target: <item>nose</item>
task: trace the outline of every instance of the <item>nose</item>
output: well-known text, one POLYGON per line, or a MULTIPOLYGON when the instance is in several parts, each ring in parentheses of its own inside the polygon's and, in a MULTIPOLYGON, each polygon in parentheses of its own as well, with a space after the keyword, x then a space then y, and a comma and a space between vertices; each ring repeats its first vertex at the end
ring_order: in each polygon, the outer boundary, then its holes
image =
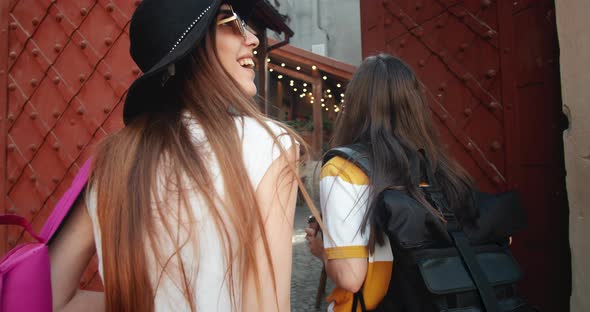
POLYGON ((247 29, 245 30, 246 34, 246 38, 245 43, 247 46, 251 46, 254 50, 258 46, 260 42, 257 36, 249 30, 247 29))

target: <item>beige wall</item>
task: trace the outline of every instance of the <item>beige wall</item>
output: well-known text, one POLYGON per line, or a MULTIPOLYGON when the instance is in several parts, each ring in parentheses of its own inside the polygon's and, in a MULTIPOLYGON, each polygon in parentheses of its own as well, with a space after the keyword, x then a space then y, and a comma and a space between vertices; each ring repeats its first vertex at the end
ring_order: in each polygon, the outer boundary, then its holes
POLYGON ((559 36, 563 107, 563 111, 569 118, 570 126, 568 130, 564 132, 564 143, 567 177, 566 181, 567 185, 570 213, 569 221, 570 245, 572 253, 572 283, 571 312, 590 311, 590 158, 590 20, 588 16, 590 12, 590 0, 556 0, 557 26, 559 36))

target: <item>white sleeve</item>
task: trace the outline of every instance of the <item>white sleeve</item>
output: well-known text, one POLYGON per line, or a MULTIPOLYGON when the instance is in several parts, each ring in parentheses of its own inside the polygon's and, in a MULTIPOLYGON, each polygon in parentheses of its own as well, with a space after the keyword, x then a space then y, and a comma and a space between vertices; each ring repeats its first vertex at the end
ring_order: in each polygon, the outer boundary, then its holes
POLYGON ((362 232, 361 229, 362 222, 367 208, 368 188, 366 176, 358 176, 359 169, 354 165, 343 170, 341 166, 329 162, 322 169, 320 184, 320 202, 322 209, 323 219, 328 235, 324 235, 324 246, 329 259, 368 257, 367 247, 370 233, 368 224, 362 232), (357 177, 353 177, 356 173, 357 177))

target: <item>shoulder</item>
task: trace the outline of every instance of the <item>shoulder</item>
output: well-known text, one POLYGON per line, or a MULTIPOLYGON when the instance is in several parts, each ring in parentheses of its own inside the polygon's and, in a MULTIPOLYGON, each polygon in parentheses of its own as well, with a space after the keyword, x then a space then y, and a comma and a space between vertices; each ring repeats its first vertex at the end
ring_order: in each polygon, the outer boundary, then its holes
POLYGON ((244 152, 246 153, 250 151, 258 154, 261 152, 266 152, 271 154, 272 161, 280 155, 280 149, 277 145, 279 143, 284 150, 291 148, 293 144, 300 145, 287 131, 279 122, 268 119, 263 121, 262 123, 255 119, 250 117, 240 117, 236 119, 236 126, 244 144, 243 143, 244 152))
POLYGON ((369 185, 369 179, 367 175, 356 165, 340 156, 337 156, 332 158, 327 162, 323 166, 321 172, 321 179, 328 177, 337 177, 351 184, 360 185, 369 185))
POLYGON ((295 142, 292 137, 288 135, 285 127, 276 121, 268 119, 263 121, 262 123, 251 117, 240 117, 236 119, 236 126, 238 127, 238 131, 242 134, 244 140, 250 140, 258 142, 262 144, 267 143, 275 143, 275 138, 285 149, 295 142))
POLYGON ((238 132, 242 139, 242 149, 243 157, 246 168, 251 176, 254 187, 257 187, 264 174, 275 160, 282 155, 281 149, 278 145, 279 143, 283 150, 289 150, 294 144, 299 145, 279 123, 271 120, 264 120, 262 124, 256 119, 249 117, 239 117, 235 119, 238 132))

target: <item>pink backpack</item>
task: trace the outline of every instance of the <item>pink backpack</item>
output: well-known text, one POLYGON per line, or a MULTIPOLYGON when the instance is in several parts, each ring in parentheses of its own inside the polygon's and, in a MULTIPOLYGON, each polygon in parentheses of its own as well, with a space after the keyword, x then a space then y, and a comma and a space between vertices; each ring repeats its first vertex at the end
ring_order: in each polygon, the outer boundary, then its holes
POLYGON ((22 226, 37 242, 24 244, 14 248, 5 255, 0 262, 0 311, 13 312, 35 311, 39 312, 52 311, 52 292, 51 287, 50 264, 47 244, 61 224, 86 184, 90 173, 91 159, 88 159, 77 174, 69 188, 59 201, 44 225, 40 235, 36 235, 26 219, 16 215, 0 215, 0 224, 15 225, 22 226))

